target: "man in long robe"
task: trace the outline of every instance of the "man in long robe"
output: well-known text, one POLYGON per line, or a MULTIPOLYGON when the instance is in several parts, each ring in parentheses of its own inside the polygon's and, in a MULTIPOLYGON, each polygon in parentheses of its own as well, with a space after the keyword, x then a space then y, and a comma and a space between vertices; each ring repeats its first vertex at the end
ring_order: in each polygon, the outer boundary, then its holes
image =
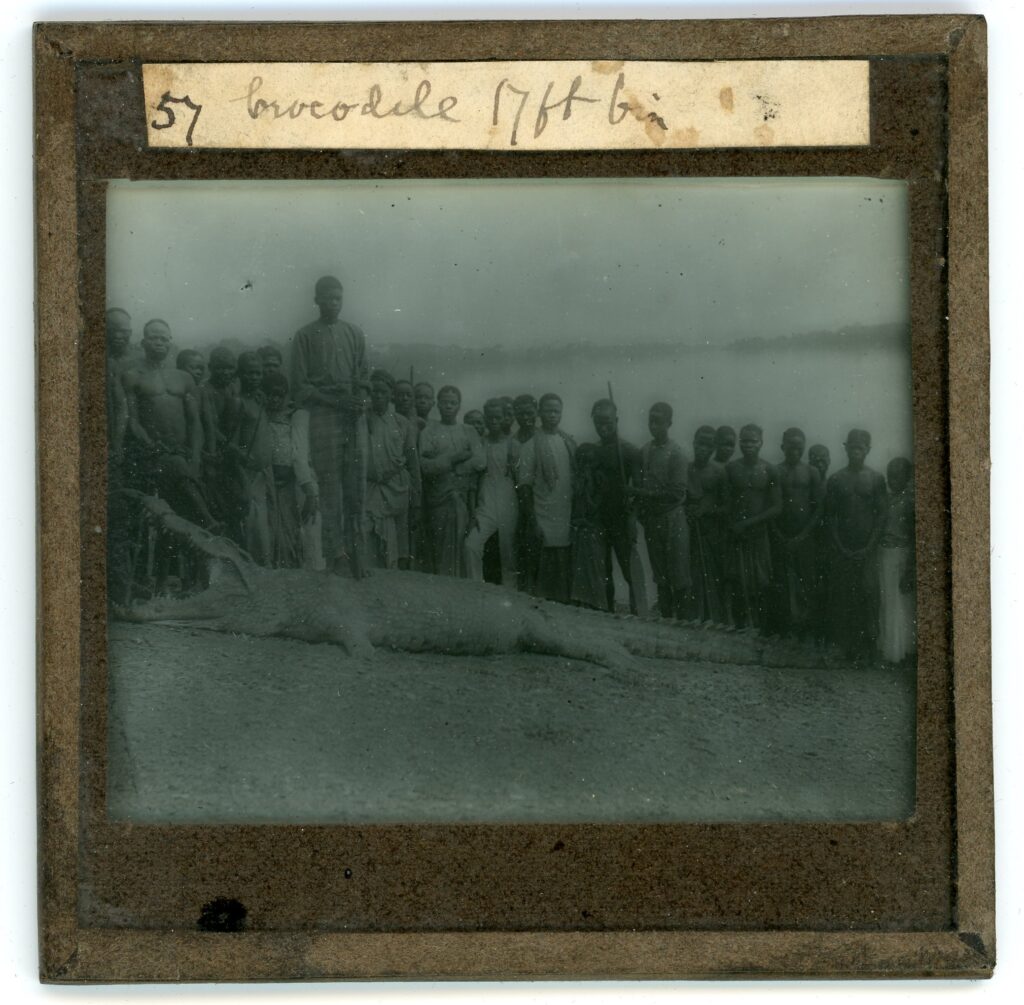
POLYGON ((336 277, 326 276, 316 282, 314 299, 321 317, 297 331, 292 342, 291 360, 292 374, 291 387, 296 406, 310 412, 310 454, 319 486, 323 529, 323 550, 327 566, 338 573, 348 567, 355 577, 363 575, 363 542, 362 521, 365 489, 366 405, 368 369, 365 336, 361 329, 339 318, 343 302, 343 286, 336 277))

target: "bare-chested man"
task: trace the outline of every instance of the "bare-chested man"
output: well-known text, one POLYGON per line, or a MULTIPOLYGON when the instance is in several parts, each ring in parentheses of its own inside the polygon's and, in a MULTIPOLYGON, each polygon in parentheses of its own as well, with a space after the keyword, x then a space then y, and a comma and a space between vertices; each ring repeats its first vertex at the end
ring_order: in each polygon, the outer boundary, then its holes
POLYGON ((726 475, 724 467, 713 460, 715 448, 715 430, 710 426, 702 426, 695 433, 693 444, 694 459, 690 474, 691 489, 688 510, 691 526, 691 567, 692 589, 688 616, 701 621, 710 621, 721 624, 728 620, 724 575, 726 534, 725 525, 727 506, 726 475))
POLYGON ((740 457, 726 464, 726 489, 728 496, 728 515, 731 540, 727 577, 731 596, 732 614, 737 624, 744 627, 764 628, 772 579, 772 568, 769 524, 781 513, 781 496, 775 468, 758 457, 764 438, 761 428, 753 424, 742 426, 739 439, 740 457))
POLYGON ((166 366, 171 344, 171 332, 166 322, 156 319, 148 322, 143 329, 142 346, 145 355, 141 363, 121 374, 128 415, 127 430, 132 458, 129 466, 136 485, 144 491, 157 491, 175 511, 204 527, 216 525, 202 492, 200 477, 202 434, 196 385, 189 373, 166 366))
POLYGON ((844 445, 848 460, 847 466, 829 477, 826 491, 825 514, 833 550, 830 573, 829 606, 831 636, 849 658, 874 657, 878 620, 878 583, 877 548, 886 523, 887 507, 886 481, 882 475, 864 464, 871 445, 871 434, 861 429, 852 429, 844 445))
POLYGON ((778 631, 804 635, 810 631, 816 574, 814 533, 820 522, 824 495, 824 487, 818 470, 802 460, 806 439, 802 430, 792 427, 784 432, 781 448, 785 459, 776 468, 783 508, 773 525, 773 559, 777 602, 776 618, 778 631))

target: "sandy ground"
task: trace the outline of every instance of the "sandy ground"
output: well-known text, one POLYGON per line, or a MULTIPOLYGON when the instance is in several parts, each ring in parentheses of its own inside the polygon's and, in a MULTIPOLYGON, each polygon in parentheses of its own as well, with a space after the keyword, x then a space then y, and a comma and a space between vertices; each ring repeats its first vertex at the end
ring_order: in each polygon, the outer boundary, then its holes
POLYGON ((897 819, 913 810, 915 692, 913 672, 874 668, 812 671, 650 661, 628 673, 550 657, 453 658, 380 652, 373 660, 350 660, 335 646, 226 635, 154 625, 110 625, 109 809, 114 818, 152 822, 708 821, 897 819))
POLYGON ((549 657, 525 656, 474 659, 380 653, 372 660, 348 660, 337 647, 151 625, 111 624, 110 810, 115 819, 145 822, 478 822, 894 820, 913 811, 914 675, 877 668, 812 671, 646 661, 641 671, 618 671, 549 657))

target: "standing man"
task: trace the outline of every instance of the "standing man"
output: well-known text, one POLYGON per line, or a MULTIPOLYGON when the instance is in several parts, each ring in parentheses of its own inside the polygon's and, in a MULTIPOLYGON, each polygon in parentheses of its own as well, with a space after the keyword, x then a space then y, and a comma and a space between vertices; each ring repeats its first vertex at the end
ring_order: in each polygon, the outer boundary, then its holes
POLYGON ((732 537, 727 574, 730 587, 733 616, 739 626, 764 629, 766 620, 769 593, 772 582, 771 546, 769 532, 770 523, 780 514, 782 506, 778 481, 774 467, 761 459, 759 453, 763 443, 763 435, 760 426, 749 424, 741 428, 739 442, 741 456, 726 465, 730 531, 732 537))
POLYGON ((307 410, 310 416, 310 454, 319 486, 323 528, 324 557, 328 567, 338 573, 347 567, 356 579, 364 573, 362 516, 365 496, 366 448, 366 405, 369 388, 365 336, 361 329, 339 318, 343 302, 343 284, 331 275, 317 280, 313 296, 321 317, 297 331, 292 344, 292 392, 297 407, 307 410))
POLYGON ((486 436, 483 442, 487 465, 479 483, 478 500, 465 543, 466 563, 468 578, 484 582, 484 555, 486 543, 496 534, 500 558, 500 576, 502 585, 512 588, 516 586, 515 557, 515 540, 518 509, 516 490, 516 474, 519 463, 519 444, 504 432, 504 404, 499 397, 487 400, 484 409, 486 436))
POLYGON ((829 604, 831 636, 848 657, 872 658, 875 652, 878 621, 878 577, 877 550, 886 522, 888 504, 885 478, 881 474, 866 466, 865 461, 871 446, 871 434, 861 429, 852 429, 844 445, 848 460, 847 466, 830 477, 826 490, 825 513, 833 549, 830 573, 829 604))
POLYGON ((802 460, 806 440, 803 431, 794 427, 784 431, 781 449, 785 460, 775 468, 780 486, 782 510, 773 527, 774 556, 773 560, 778 603, 777 618, 779 630, 805 636, 811 628, 816 574, 816 552, 814 534, 820 522, 824 496, 824 487, 818 470, 802 460))
POLYGON ((549 393, 542 396, 539 409, 541 426, 522 447, 520 484, 522 505, 525 510, 523 522, 534 540, 540 544, 538 559, 535 592, 546 599, 567 603, 570 597, 571 585, 571 566, 573 475, 576 445, 572 438, 559 429, 562 412, 562 400, 557 394, 549 393))
POLYGON ((127 410, 127 449, 132 455, 130 471, 139 488, 145 491, 156 490, 176 512, 206 528, 216 525, 206 503, 200 481, 200 467, 203 438, 195 381, 187 372, 166 366, 171 344, 171 332, 166 322, 155 319, 146 323, 143 330, 142 347, 145 355, 140 363, 124 372, 121 379, 127 410))
POLYGON ((636 555, 636 520, 629 503, 629 490, 640 486, 642 475, 641 453, 638 448, 620 439, 617 430, 617 408, 610 399, 600 399, 592 407, 592 421, 599 440, 597 447, 597 466, 601 476, 598 483, 603 493, 599 501, 599 514, 606 538, 607 597, 608 611, 615 611, 612 559, 613 553, 629 589, 629 604, 632 613, 639 614, 638 593, 643 587, 632 582, 631 566, 639 566, 636 555))
POLYGON ((682 619, 691 588, 689 527, 684 506, 687 499, 690 462, 678 444, 668 436, 673 417, 673 410, 669 404, 659 401, 650 408, 648 424, 652 439, 641 450, 641 484, 630 491, 630 495, 637 500, 640 521, 643 526, 653 575, 657 586, 658 606, 661 617, 682 619))

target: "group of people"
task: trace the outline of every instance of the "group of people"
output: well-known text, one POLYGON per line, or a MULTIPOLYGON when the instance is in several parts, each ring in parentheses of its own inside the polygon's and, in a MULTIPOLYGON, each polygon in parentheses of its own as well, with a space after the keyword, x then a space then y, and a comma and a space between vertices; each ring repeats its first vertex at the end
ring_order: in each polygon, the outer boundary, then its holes
MULTIPOLYGON (((783 432, 780 464, 763 460, 761 427, 702 426, 694 433, 692 458, 672 437, 673 409, 663 401, 649 407, 650 440, 640 449, 619 437, 617 407, 609 396, 592 404, 593 442, 579 444, 560 427, 563 403, 558 394, 496 396, 462 415, 461 391, 451 384, 435 389, 369 366, 364 332, 341 318, 343 284, 327 275, 313 289, 319 318, 295 332, 287 362, 273 345, 246 352, 183 350, 171 367, 171 330, 164 320, 151 320, 142 328, 141 356, 131 352, 132 319, 117 307, 107 312, 108 382, 111 473, 111 594, 121 604, 140 588, 140 549, 127 510, 116 501, 119 485, 161 496, 180 515, 245 547, 255 562, 266 566, 320 569, 361 577, 370 568, 408 569, 497 583, 559 602, 615 611, 615 565, 628 588, 631 612, 647 614, 646 573, 638 546, 642 533, 657 595, 653 606, 662 617, 713 622, 837 643, 848 656, 902 662, 915 648, 913 466, 905 457, 890 461, 885 477, 866 465, 872 437, 856 428, 846 437, 847 466, 829 476, 829 449, 808 444, 800 428, 783 432)), ((160 590, 175 556, 166 542, 150 554, 154 589, 160 590)))

